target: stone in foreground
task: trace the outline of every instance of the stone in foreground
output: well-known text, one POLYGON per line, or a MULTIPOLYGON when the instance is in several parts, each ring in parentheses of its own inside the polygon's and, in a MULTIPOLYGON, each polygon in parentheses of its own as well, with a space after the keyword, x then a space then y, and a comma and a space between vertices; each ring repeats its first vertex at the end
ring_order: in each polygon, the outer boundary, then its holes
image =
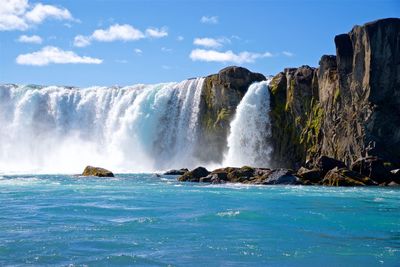
POLYGON ((370 179, 370 178, 356 172, 349 170, 345 168, 340 168, 335 167, 335 168, 329 171, 328 172, 325 176, 321 183, 326 186, 359 186, 372 185, 376 185, 376 183, 370 179))
POLYGON ((294 185, 301 184, 301 183, 298 177, 294 176, 292 170, 284 169, 280 168, 282 169, 276 169, 271 172, 268 177, 264 183, 264 184, 271 185, 294 185))
POLYGON ((168 171, 162 174, 165 175, 182 175, 189 171, 187 168, 183 168, 181 169, 173 169, 168 171))
POLYGON ((88 166, 83 170, 82 176, 89 176, 106 177, 114 177, 114 174, 110 171, 106 169, 98 167, 88 166))
POLYGON ((189 171, 184 174, 178 178, 178 181, 197 182, 199 182, 201 177, 202 178, 208 176, 210 172, 205 168, 203 167, 198 167, 190 171, 189 171))

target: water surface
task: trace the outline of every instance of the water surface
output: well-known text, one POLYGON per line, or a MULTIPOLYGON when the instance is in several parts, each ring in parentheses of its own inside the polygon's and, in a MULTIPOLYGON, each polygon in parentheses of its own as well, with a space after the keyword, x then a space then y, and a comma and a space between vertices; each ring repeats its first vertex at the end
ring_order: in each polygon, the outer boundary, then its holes
POLYGON ((316 265, 331 266, 400 266, 400 189, 372 187, 364 188, 330 188, 326 187, 215 185, 180 183, 176 182, 176 177, 157 177, 147 174, 123 174, 111 179, 103 178, 81 178, 62 175, 0 176, 0 265, 68 265, 77 266, 142 265, 159 266, 208 265, 241 266, 245 265, 302 266, 316 265))

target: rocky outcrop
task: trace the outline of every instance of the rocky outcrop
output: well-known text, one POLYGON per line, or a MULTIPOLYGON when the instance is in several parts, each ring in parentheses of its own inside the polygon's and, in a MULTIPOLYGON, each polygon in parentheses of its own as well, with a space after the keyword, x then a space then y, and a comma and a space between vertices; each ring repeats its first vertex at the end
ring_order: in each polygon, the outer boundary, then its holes
POLYGON ((178 176, 178 181, 198 182, 205 183, 212 183, 214 184, 227 183, 260 184, 267 185, 293 185, 302 184, 299 178, 295 176, 293 170, 283 169, 275 169, 273 170, 265 168, 255 168, 247 166, 244 166, 240 168, 229 167, 217 169, 211 172, 212 173, 207 172, 192 174, 189 172, 179 177, 178 176))
POLYGON ((182 176, 178 177, 178 181, 197 182, 199 182, 201 178, 205 177, 210 173, 206 168, 202 167, 198 167, 194 169, 183 174, 182 176))
POLYGON ((337 91, 331 92, 328 88, 323 86, 319 88, 320 95, 328 96, 320 99, 326 114, 323 127, 324 133, 321 148, 321 154, 328 155, 341 159, 349 165, 359 158, 367 156, 376 156, 385 160, 398 164, 400 163, 400 48, 400 19, 383 19, 360 26, 355 26, 350 33, 335 36, 336 52, 336 65, 326 70, 336 72, 337 78, 337 91), (334 99, 333 103, 324 101, 326 99, 334 99))
POLYGON ((327 186, 359 186, 372 185, 376 185, 376 183, 369 178, 358 173, 349 170, 345 168, 340 168, 340 169, 336 167, 328 172, 323 179, 321 184, 327 186))
POLYGON ((223 69, 217 74, 207 76, 205 79, 201 96, 200 107, 200 114, 199 119, 202 132, 201 136, 199 136, 201 147, 197 152, 197 156, 201 162, 222 162, 224 152, 227 146, 226 142, 229 131, 229 124, 233 117, 237 106, 251 84, 255 82, 265 80, 265 76, 261 74, 251 72, 245 68, 232 66, 223 69))
POLYGON ((318 141, 320 128, 320 121, 318 121, 321 112, 316 104, 317 99, 318 86, 316 76, 316 69, 308 66, 303 66, 296 69, 293 68, 287 69, 275 76, 270 83, 271 100, 271 110, 270 114, 271 120, 271 130, 272 134, 271 139, 271 144, 273 148, 272 161, 272 166, 277 167, 298 168, 303 164, 307 155, 307 150, 314 150, 318 141), (314 116, 310 121, 309 119, 311 112, 314 116))
POLYGON ((367 157, 365 158, 361 158, 354 162, 351 166, 351 170, 352 170, 370 178, 379 183, 387 182, 387 181, 392 179, 392 175, 388 169, 384 166, 384 162, 382 159, 375 157, 367 157))
POLYGON ((274 149, 272 156, 274 165, 296 169, 307 162, 314 162, 322 155, 338 159, 344 162, 348 167, 359 159, 372 156, 380 158, 385 166, 389 165, 394 169, 400 165, 400 19, 394 18, 380 20, 360 26, 355 26, 352 31, 347 34, 342 34, 335 37, 336 56, 322 56, 318 70, 304 65, 296 69, 286 69, 274 77, 270 85, 271 99, 272 144, 274 149))
POLYGON ((318 158, 314 167, 317 169, 319 169, 321 171, 322 175, 324 175, 329 171, 335 168, 345 168, 346 166, 343 162, 326 156, 322 156, 318 158))
POLYGON ((162 174, 165 175, 182 175, 189 171, 187 168, 183 168, 181 169, 174 169, 167 171, 164 173, 162 174))
POLYGON ((106 169, 98 167, 88 166, 87 165, 82 174, 82 176, 89 176, 106 177, 114 177, 114 174, 110 171, 106 169))

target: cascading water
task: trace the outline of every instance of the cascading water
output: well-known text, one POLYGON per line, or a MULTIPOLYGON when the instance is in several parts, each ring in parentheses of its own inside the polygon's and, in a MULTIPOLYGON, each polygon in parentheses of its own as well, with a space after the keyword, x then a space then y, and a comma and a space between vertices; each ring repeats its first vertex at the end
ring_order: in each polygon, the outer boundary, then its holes
POLYGON ((0 172, 65 173, 80 173, 86 164, 98 165, 119 172, 136 172, 158 170, 166 168, 193 167, 198 164, 192 155, 198 134, 198 118, 200 99, 204 78, 198 78, 176 83, 169 83, 153 85, 138 85, 120 88, 91 87, 82 89, 52 86, 48 87, 7 85, 0 86, 0 172))
POLYGON ((224 166, 242 166, 247 165, 259 167, 268 167, 270 156, 272 149, 269 143, 269 139, 271 131, 269 115, 270 107, 269 99, 270 101, 268 86, 269 80, 251 84, 243 98, 237 107, 235 116, 230 125, 230 133, 228 137, 228 151, 224 160, 224 166))

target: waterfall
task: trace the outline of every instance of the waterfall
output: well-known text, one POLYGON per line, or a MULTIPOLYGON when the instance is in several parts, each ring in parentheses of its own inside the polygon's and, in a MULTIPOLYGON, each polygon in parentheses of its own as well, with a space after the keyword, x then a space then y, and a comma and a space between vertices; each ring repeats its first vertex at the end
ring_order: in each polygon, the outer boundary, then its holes
POLYGON ((246 165, 260 167, 268 167, 270 158, 271 148, 269 144, 269 139, 271 132, 269 113, 270 109, 268 84, 269 80, 251 84, 243 98, 237 107, 235 116, 230 125, 230 133, 228 137, 228 150, 224 160, 224 166, 242 166, 246 165))
POLYGON ((198 117, 201 93, 204 78, 196 78, 177 83, 167 83, 152 85, 137 85, 125 87, 102 87, 78 88, 51 86, 47 87, 7 85, 0 85, 0 172, 63 173, 80 173, 87 164, 102 166, 117 172, 135 172, 161 170, 167 168, 193 167, 198 164, 193 156, 198 134, 198 117))

